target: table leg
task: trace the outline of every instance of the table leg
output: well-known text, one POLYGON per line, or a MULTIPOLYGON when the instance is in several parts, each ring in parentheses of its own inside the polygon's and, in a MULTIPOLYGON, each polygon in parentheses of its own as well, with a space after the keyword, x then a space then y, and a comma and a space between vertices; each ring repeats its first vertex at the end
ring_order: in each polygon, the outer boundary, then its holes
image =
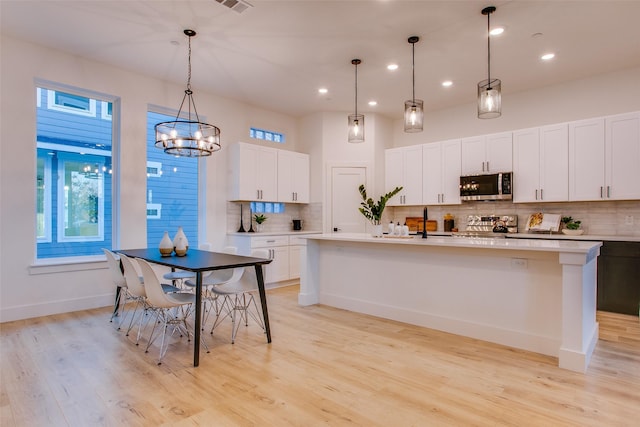
POLYGON ((255 267, 259 293, 260 297, 263 315, 266 335, 267 335, 267 342, 271 344, 271 337, 267 306, 266 295, 263 274, 263 269, 262 265, 257 265, 256 263, 255 267))
POLYGON ((195 304, 196 304, 195 310, 194 331, 194 367, 199 366, 199 356, 201 333, 201 307, 202 297, 201 293, 202 287, 202 272, 196 272, 196 288, 195 292, 196 298, 195 304))

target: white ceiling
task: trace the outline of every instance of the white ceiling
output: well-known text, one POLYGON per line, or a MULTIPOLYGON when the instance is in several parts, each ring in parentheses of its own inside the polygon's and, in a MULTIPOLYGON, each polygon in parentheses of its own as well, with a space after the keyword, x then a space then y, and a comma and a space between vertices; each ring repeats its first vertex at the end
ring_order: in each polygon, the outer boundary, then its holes
POLYGON ((354 57, 363 60, 358 69, 358 111, 378 112, 393 118, 401 118, 404 100, 411 98, 411 46, 407 41, 408 36, 419 35, 421 40, 416 45, 416 98, 424 99, 426 111, 475 102, 477 81, 487 78, 486 17, 480 13, 485 6, 494 5, 498 9, 491 17, 491 23, 506 27, 505 34, 492 39, 492 76, 502 79, 503 99, 512 93, 621 69, 640 66, 640 1, 519 1, 297 0, 249 0, 253 6, 240 14, 211 0, 150 1, 128 0, 56 1, 0 0, 2 33, 162 79, 185 84, 187 72, 187 39, 182 30, 188 27, 199 33, 192 41, 192 84, 197 102, 199 91, 206 91, 276 111, 298 116, 320 111, 354 111, 354 57), (546 51, 556 52, 556 59, 544 64, 538 57, 546 51), (393 73, 385 69, 389 62, 397 62, 401 67, 393 73), (455 84, 447 90, 440 85, 446 78, 455 84), (320 96, 316 90, 321 86, 329 89, 328 95, 320 96), (376 108, 366 105, 371 98, 378 101, 376 108))

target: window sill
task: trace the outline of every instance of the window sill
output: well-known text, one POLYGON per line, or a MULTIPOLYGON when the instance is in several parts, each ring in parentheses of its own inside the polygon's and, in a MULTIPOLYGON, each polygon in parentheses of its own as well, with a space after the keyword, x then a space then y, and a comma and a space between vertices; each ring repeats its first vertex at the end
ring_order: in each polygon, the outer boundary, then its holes
POLYGON ((32 275, 57 273, 102 269, 108 268, 106 264, 106 259, 104 255, 95 255, 91 256, 55 258, 41 260, 37 260, 29 266, 29 274, 32 275))

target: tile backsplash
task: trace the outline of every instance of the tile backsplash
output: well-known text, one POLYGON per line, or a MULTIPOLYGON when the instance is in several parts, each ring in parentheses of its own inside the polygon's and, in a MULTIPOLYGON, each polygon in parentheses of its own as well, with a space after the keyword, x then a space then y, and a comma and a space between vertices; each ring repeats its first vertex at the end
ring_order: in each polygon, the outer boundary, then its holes
MULTIPOLYGON (((268 218, 263 224, 262 232, 287 232, 292 231, 292 219, 303 219, 303 230, 309 230, 320 231, 322 228, 322 205, 318 203, 310 204, 285 204, 285 209, 284 213, 274 214, 264 214, 268 218)), ((249 230, 251 214, 249 210, 249 202, 227 202, 227 232, 237 232, 240 226, 240 205, 243 204, 243 225, 245 230, 249 230)), ((257 228, 254 222, 253 227, 257 228)))
MULTIPOLYGON (((434 206, 428 206, 428 218, 438 221, 438 231, 444 231, 443 220, 444 214, 451 213, 455 219, 455 226, 463 230, 467 215, 474 214, 516 214, 518 218, 518 232, 526 232, 526 222, 530 214, 537 212, 560 214, 564 216, 571 216, 575 219, 582 221, 582 226, 587 234, 602 235, 614 235, 640 237, 640 201, 608 201, 588 202, 538 203, 516 204, 504 201, 494 202, 465 202, 460 205, 434 206)), ((388 207, 384 213, 385 219, 384 224, 391 220, 403 222, 405 217, 423 217, 423 206, 412 206, 410 207, 388 207)))

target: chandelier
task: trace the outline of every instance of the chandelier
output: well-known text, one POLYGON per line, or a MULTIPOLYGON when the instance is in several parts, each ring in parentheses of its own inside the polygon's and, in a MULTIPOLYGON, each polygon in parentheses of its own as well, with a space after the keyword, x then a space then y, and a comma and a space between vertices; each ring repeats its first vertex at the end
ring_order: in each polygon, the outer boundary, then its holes
POLYGON ((185 29, 184 34, 188 36, 188 75, 186 88, 183 99, 175 120, 162 122, 155 125, 155 146, 164 150, 165 153, 180 157, 195 157, 208 156, 221 149, 220 138, 220 128, 200 121, 193 98, 193 92, 191 86, 191 38, 195 36, 196 32, 190 29, 185 29))
POLYGON ((358 88, 357 83, 357 66, 362 63, 360 59, 354 59, 350 62, 355 66, 355 113, 348 116, 348 143, 360 143, 364 142, 364 115, 358 114, 357 107, 357 92, 358 88))
POLYGON ((490 49, 490 16, 497 8, 493 6, 488 6, 483 9, 481 13, 487 16, 487 79, 479 82, 477 86, 478 100, 478 118, 485 119, 497 118, 501 116, 501 80, 495 78, 491 79, 490 69, 491 60, 490 49))
POLYGON ((424 114, 423 109, 423 101, 415 98, 415 45, 419 40, 419 36, 412 36, 408 38, 408 42, 412 45, 412 100, 405 101, 404 124, 404 131, 408 133, 423 132, 423 127, 424 114))

